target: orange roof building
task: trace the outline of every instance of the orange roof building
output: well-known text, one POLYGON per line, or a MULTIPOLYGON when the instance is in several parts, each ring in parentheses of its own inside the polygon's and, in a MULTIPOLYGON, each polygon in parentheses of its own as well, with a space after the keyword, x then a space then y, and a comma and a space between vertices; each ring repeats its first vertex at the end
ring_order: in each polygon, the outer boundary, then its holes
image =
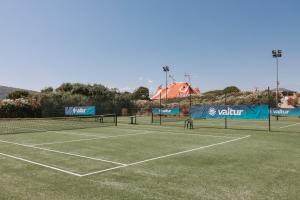
POLYGON ((190 94, 193 96, 200 96, 200 92, 199 88, 193 88, 186 82, 181 82, 177 83, 173 83, 169 85, 167 89, 166 88, 162 88, 160 85, 151 99, 154 100, 159 100, 161 95, 161 99, 166 99, 166 95, 167 97, 167 99, 172 99, 177 98, 190 96, 190 94))

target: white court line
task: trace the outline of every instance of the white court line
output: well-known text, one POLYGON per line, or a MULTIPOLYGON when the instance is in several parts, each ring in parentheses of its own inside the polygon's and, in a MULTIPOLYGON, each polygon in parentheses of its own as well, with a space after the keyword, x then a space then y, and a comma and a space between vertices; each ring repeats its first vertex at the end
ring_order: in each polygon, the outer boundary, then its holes
POLYGON ((132 163, 121 166, 114 167, 102 170, 89 173, 81 175, 83 177, 88 176, 105 172, 117 169, 124 168, 130 166, 137 165, 143 163, 160 159, 165 158, 182 154, 188 153, 194 151, 196 151, 202 149, 209 148, 215 146, 224 144, 240 140, 250 137, 250 135, 246 135, 248 136, 237 138, 230 140, 222 142, 200 147, 184 151, 179 152, 166 155, 153 158, 147 159, 145 160, 132 163))
POLYGON ((49 133, 54 132, 52 133, 62 134, 71 135, 75 135, 89 137, 97 137, 97 135, 90 135, 82 134, 74 132, 70 132, 60 131, 49 131, 49 133))
POLYGON ((13 129, 27 130, 34 131, 43 132, 47 132, 47 130, 43 129, 37 129, 25 128, 17 127, 9 128, 11 127, 6 127, 4 128, 13 129))
MULTIPOLYGON (((225 144, 231 142, 244 139, 250 137, 250 135, 247 136, 223 142, 213 144, 196 148, 194 149, 184 151, 166 155, 141 161, 136 162, 128 164, 122 164, 122 166, 119 166, 107 169, 89 173, 85 174, 80 174, 65 170, 47 165, 32 161, 18 157, 14 156, 8 154, 0 153, 0 155, 18 160, 19 160, 47 168, 54 170, 72 175, 79 177, 83 177, 101 173, 112 170, 126 167, 136 165, 147 162, 164 158, 178 155, 194 151, 219 145, 225 144)), ((1 142, 18 145, 27 147, 31 147, 31 146, 15 143, 4 141, 0 141, 1 142)), ((38 148, 36 149, 40 149, 42 148, 38 148)), ((44 150, 46 149, 41 149, 44 150)))
MULTIPOLYGON (((126 128, 126 130, 142 131, 153 132, 157 133, 158 134, 162 133, 175 134, 187 135, 198 136, 216 137, 232 138, 236 138, 240 136, 245 136, 243 135, 214 135, 202 134, 198 134, 198 132, 189 133, 187 132, 178 132, 171 129, 166 129, 158 130, 160 129, 149 131, 151 130, 135 129, 130 129, 126 128)), ((215 133, 217 132, 209 131, 204 131, 207 133, 215 133)), ((108 128, 110 127, 105 127, 108 128)))
POLYGON ((64 141, 56 142, 46 143, 34 144, 30 146, 33 146, 50 145, 57 144, 71 143, 76 142, 85 141, 96 140, 105 139, 121 137, 132 136, 137 135, 141 135, 148 134, 150 133, 137 133, 133 134, 126 134, 110 136, 97 137, 93 138, 83 139, 74 140, 64 141))
POLYGON ((300 125, 300 123, 296 123, 294 124, 287 125, 285 126, 279 127, 280 129, 289 127, 293 126, 300 125))
POLYGON ((199 134, 183 133, 167 131, 158 131, 157 135, 158 134, 163 133, 167 134, 180 135, 194 136, 198 136, 201 137, 201 136, 205 137, 209 137, 224 138, 238 138, 235 136, 228 136, 216 135, 200 134, 199 134))
POLYGON ((107 160, 98 158, 90 157, 77 154, 70 153, 54 150, 45 148, 37 147, 30 145, 28 145, 17 143, 1 140, 0 141, 0 142, 9 144, 13 144, 14 145, 26 147, 36 149, 52 152, 58 153, 61 154, 68 155, 76 157, 84 158, 92 160, 100 161, 114 164, 119 165, 125 166, 126 164, 121 163, 107 160))
POLYGON ((101 138, 96 137, 98 138, 90 138, 82 139, 72 140, 64 141, 54 142, 44 143, 32 144, 29 146, 35 146, 33 147, 38 146, 48 145, 57 144, 71 143, 75 142, 86 141, 97 140, 101 138))
POLYGON ((18 157, 14 156, 8 154, 0 153, 0 155, 11 158, 18 160, 19 160, 32 164, 40 166, 54 170, 65 173, 76 176, 81 177, 82 175, 80 174, 65 170, 55 167, 54 167, 47 165, 32 161, 18 157))
MULTIPOLYGON (((148 131, 144 131, 144 133, 142 133, 126 134, 111 136, 107 136, 91 138, 74 140, 65 141, 53 142, 45 143, 33 144, 30 146, 40 146, 47 145, 60 144, 77 142, 86 141, 96 140, 113 138, 129 136, 141 135, 152 134, 163 135, 162 133, 168 134, 179 135, 185 135, 184 133, 180 133, 164 132, 148 131)), ((211 137, 222 138, 236 138, 238 137, 228 136, 212 135, 208 135, 200 134, 202 135, 194 134, 189 134, 189 136, 211 137)))
MULTIPOLYGON (((91 133, 95 133, 93 132, 85 132, 87 131, 83 132, 77 132, 73 131, 76 129, 72 130, 72 132, 70 131, 71 132, 63 131, 50 131, 48 132, 52 132, 60 134, 76 135, 89 137, 93 136, 94 137, 101 137, 101 136, 93 134, 89 134, 91 133)), ((128 130, 132 131, 136 131, 134 130, 132 130, 128 129, 128 130)), ((105 137, 104 135, 103 137, 105 137)))

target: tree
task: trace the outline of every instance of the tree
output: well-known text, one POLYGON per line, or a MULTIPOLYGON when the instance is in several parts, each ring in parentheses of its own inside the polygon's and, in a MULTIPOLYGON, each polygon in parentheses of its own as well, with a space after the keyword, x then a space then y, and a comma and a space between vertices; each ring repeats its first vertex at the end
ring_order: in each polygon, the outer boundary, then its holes
POLYGON ((70 83, 64 83, 56 89, 56 91, 61 92, 71 92, 73 88, 73 85, 70 83))
POLYGON ((238 87, 234 86, 228 86, 230 87, 226 87, 223 91, 225 91, 223 92, 228 94, 233 93, 239 93, 240 91, 240 89, 238 87))
POLYGON ((64 111, 65 107, 72 106, 84 106, 89 105, 88 102, 88 97, 78 94, 72 94, 68 92, 69 93, 42 93, 39 97, 39 104, 42 112, 42 116, 45 117, 57 117, 64 116, 64 111))
POLYGON ((19 90, 12 92, 7 96, 8 99, 12 99, 27 98, 29 96, 29 92, 27 91, 22 90, 19 90))
POLYGON ((149 89, 145 87, 140 87, 134 91, 132 95, 132 98, 136 100, 149 100, 149 89))
POLYGON ((89 85, 77 83, 76 83, 72 85, 72 89, 71 93, 73 94, 77 94, 86 96, 90 96, 91 86, 89 85))
POLYGON ((95 84, 91 86, 91 91, 90 89, 91 96, 102 95, 106 94, 108 93, 108 89, 104 86, 100 84, 95 84))
POLYGON ((41 93, 50 93, 54 91, 53 87, 47 87, 43 89, 42 88, 41 93))

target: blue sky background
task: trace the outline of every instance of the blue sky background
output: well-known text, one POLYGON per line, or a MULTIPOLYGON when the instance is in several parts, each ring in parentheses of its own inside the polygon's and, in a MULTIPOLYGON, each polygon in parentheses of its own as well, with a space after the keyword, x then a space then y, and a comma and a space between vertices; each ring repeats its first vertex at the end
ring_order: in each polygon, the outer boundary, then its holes
POLYGON ((203 91, 214 89, 221 89, 229 85, 235 85, 246 90, 251 90, 257 87, 261 89, 268 86, 275 87, 275 61, 271 55, 271 50, 277 48, 283 50, 283 57, 280 61, 280 86, 300 91, 300 1, 294 0, 251 0, 133 0, 9 0, 0 0, 0 84, 10 86, 39 90, 47 86, 57 86, 64 82, 100 83, 110 87, 116 87, 122 90, 132 90, 141 85, 147 86, 152 90, 164 82, 164 75, 161 69, 163 65, 169 65, 172 73, 177 81, 184 81, 184 73, 192 74, 192 83, 203 91))

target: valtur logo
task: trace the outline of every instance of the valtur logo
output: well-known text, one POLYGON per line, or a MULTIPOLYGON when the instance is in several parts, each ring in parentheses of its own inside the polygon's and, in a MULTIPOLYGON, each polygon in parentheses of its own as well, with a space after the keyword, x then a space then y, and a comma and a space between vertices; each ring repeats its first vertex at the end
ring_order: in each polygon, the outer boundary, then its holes
POLYGON ((173 111, 169 109, 162 109, 161 112, 164 113, 171 113, 173 111))
POLYGON ((224 116, 241 116, 244 111, 245 110, 235 110, 229 107, 227 109, 219 110, 218 109, 218 114, 224 116))
POLYGON ((86 109, 84 108, 73 108, 73 113, 76 114, 84 114, 86 111, 86 109))
POLYGON ((289 114, 290 111, 288 110, 278 109, 274 109, 273 112, 273 114, 281 114, 285 115, 289 114))
POLYGON ((214 116, 216 115, 217 111, 215 108, 211 107, 210 106, 208 113, 209 115, 214 116))
POLYGON ((210 107, 208 111, 208 114, 212 116, 215 116, 217 114, 220 116, 241 116, 244 111, 245 110, 235 110, 229 107, 226 109, 224 109, 220 110, 213 107, 210 107))

